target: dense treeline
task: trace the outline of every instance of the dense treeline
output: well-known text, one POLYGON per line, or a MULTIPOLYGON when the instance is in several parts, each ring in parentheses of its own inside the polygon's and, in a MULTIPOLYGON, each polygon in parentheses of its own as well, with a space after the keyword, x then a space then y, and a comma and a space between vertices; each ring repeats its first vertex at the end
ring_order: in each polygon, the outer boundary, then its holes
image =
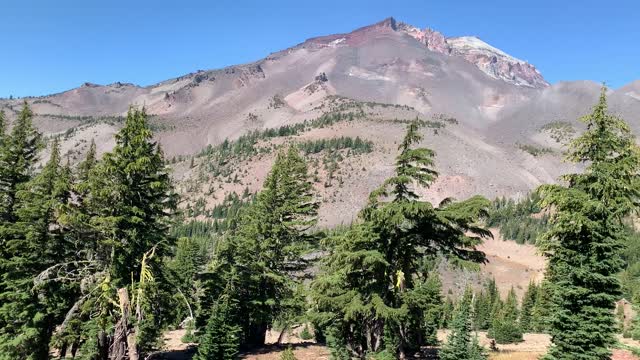
POLYGON ((313 140, 297 143, 300 150, 307 155, 312 154, 316 154, 325 150, 332 151, 347 149, 351 150, 352 153, 357 154, 368 153, 373 150, 373 142, 361 139, 360 137, 353 138, 349 137, 342 137, 338 138, 313 140))
POLYGON ((258 141, 277 137, 281 137, 297 135, 310 129, 315 128, 323 128, 344 121, 352 121, 355 119, 363 117, 365 115, 357 115, 352 112, 331 112, 326 113, 315 119, 309 120, 293 125, 284 125, 278 128, 273 128, 262 130, 255 130, 241 136, 237 139, 233 141, 225 139, 222 144, 215 146, 209 145, 196 156, 201 157, 216 157, 222 159, 227 159, 232 156, 243 157, 247 157, 257 154, 259 150, 255 147, 258 141))
MULTIPOLYGON (((275 129, 255 130, 241 136, 235 140, 231 141, 227 138, 220 144, 215 146, 209 145, 195 156, 200 159, 201 166, 199 168, 199 179, 205 179, 210 176, 217 177, 229 177, 236 170, 231 166, 229 166, 233 159, 238 159, 243 160, 262 153, 269 153, 273 151, 272 147, 258 147, 259 141, 279 137, 296 135, 314 128, 321 128, 329 126, 342 121, 351 121, 365 117, 363 113, 356 113, 344 110, 340 111, 334 111, 326 113, 317 118, 300 123, 291 125, 285 125, 275 129)), ((195 164, 192 157, 192 168, 195 164)), ((362 145, 358 144, 359 148, 367 145, 362 145)))
POLYGON ((206 237, 211 235, 217 233, 217 228, 214 221, 207 221, 189 220, 180 223, 174 226, 171 230, 171 235, 177 238, 186 237, 192 238, 197 237, 206 237))
MULTIPOLYGON (((487 350, 480 346, 475 331, 486 331, 496 344, 520 343, 525 332, 548 332, 553 342, 546 359, 609 359, 615 333, 624 329, 614 315, 615 301, 626 295, 638 300, 638 240, 628 223, 640 196, 640 153, 625 122, 607 113, 604 91, 599 103, 586 119, 588 129, 569 146, 569 159, 585 163, 585 173, 566 175, 564 184, 545 186, 519 203, 501 198, 493 203, 478 195, 459 202, 449 198, 435 205, 417 195, 437 179, 433 150, 417 147, 422 138, 420 121, 411 122, 399 146, 393 174, 374 190, 353 225, 325 232, 317 230, 319 200, 303 152, 365 149, 368 143, 347 138, 280 149, 260 192, 227 195, 220 206, 207 210, 203 200, 177 214, 177 202, 160 147, 154 142, 144 110, 130 109, 113 150, 99 159, 92 144, 85 160, 74 168, 62 159, 57 141, 51 142, 51 156, 39 172, 35 169, 44 141, 31 123, 33 115, 26 104, 9 131, 0 114, 0 359, 49 359, 51 350, 86 360, 143 359, 154 353, 163 330, 183 323, 188 330, 185 340, 198 340, 196 360, 236 359, 240 351, 264 345, 268 330, 280 330, 280 340, 293 327, 304 326, 304 336, 328 345, 332 359, 405 359, 420 353, 427 344, 440 346, 440 359, 473 360, 487 359, 487 350), (454 267, 475 268, 487 259, 477 247, 490 233, 487 226, 504 227, 504 235, 524 243, 536 243, 550 260, 544 282, 530 284, 521 300, 513 288, 503 297, 493 279, 477 292, 468 287, 460 298, 445 297, 437 270, 441 259, 454 267), (449 328, 446 344, 438 344, 437 330, 449 328), (528 230, 515 233, 515 221, 528 230)), ((202 155, 248 154, 257 137, 222 145, 202 155)), ((640 333, 638 321, 626 331, 631 335, 640 333)), ((335 113, 323 119, 322 123, 341 120, 335 113)), ((283 128, 272 134, 299 130, 283 128)))
POLYGON ((224 219, 233 218, 237 216, 240 210, 255 201, 255 194, 251 194, 247 187, 241 196, 234 192, 228 193, 221 202, 209 209, 206 206, 206 202, 204 198, 198 198, 193 205, 188 204, 185 210, 185 215, 189 218, 193 218, 201 216, 213 219, 224 219))
MULTIPOLYGON (((196 158, 204 158, 201 177, 211 174, 215 177, 225 177, 231 174, 232 170, 228 165, 232 158, 245 159, 261 153, 268 153, 272 151, 272 147, 259 147, 258 143, 263 140, 279 137, 295 136, 315 128, 325 128, 341 122, 349 122, 367 117, 363 107, 383 106, 387 104, 371 103, 363 103, 340 97, 332 99, 338 104, 332 104, 329 111, 314 119, 308 119, 300 123, 261 130, 254 130, 242 135, 235 140, 226 139, 220 144, 215 146, 209 145, 196 155, 196 158)), ((339 149, 352 149, 356 154, 372 152, 373 142, 345 137, 338 140, 328 139, 320 140, 316 143, 302 142, 300 145, 307 154, 314 154, 319 152, 318 147, 323 146, 330 150, 334 148, 339 149)), ((436 129, 443 128, 448 124, 457 124, 457 119, 440 114, 429 120, 402 120, 396 119, 392 122, 403 123, 416 122, 420 125, 436 129)), ((192 168, 195 163, 192 157, 192 168)))
POLYGON ((540 198, 538 194, 534 192, 528 195, 519 201, 503 197, 495 200, 494 199, 488 220, 488 226, 493 227, 498 227, 501 235, 503 239, 514 240, 520 244, 536 244, 538 236, 548 229, 549 214, 543 213, 540 204, 540 198))

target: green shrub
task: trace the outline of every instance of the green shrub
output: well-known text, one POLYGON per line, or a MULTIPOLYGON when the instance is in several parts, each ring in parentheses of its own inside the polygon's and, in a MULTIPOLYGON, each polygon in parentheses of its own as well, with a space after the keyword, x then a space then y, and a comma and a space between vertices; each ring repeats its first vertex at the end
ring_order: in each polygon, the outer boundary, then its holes
POLYGON ((232 310, 227 301, 220 301, 215 304, 203 334, 200 337, 198 352, 193 360, 209 360, 213 359, 220 360, 229 360, 236 359, 240 343, 239 339, 240 327, 233 323, 232 316, 232 310))
POLYGON ((192 319, 187 322, 186 326, 186 330, 185 334, 181 337, 181 341, 184 343, 193 343, 197 341, 196 337, 194 333, 195 327, 195 321, 192 319))
POLYGON ((535 157, 537 157, 545 154, 549 154, 553 153, 553 149, 546 147, 539 147, 534 145, 528 144, 517 144, 518 148, 523 151, 528 153, 535 157))
POLYGON ((540 129, 549 133, 550 137, 559 143, 565 143, 573 137, 576 132, 571 123, 563 121, 555 121, 544 125, 540 129))
POLYGON ((522 332, 517 323, 510 321, 498 320, 494 322, 492 329, 492 335, 497 344, 506 344, 517 343, 523 341, 522 332))
POLYGON ((305 324, 305 325, 300 334, 300 338, 303 340, 310 340, 314 338, 313 334, 310 331, 308 325, 305 324))
POLYGON ((280 357, 280 360, 297 360, 291 347, 289 347, 284 351, 283 351, 280 357))

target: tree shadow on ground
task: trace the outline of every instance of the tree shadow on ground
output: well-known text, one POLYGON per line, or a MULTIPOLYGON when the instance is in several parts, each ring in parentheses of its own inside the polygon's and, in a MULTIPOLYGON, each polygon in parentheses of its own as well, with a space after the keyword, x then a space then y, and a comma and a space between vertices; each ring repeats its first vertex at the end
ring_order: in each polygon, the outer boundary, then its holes
POLYGON ((256 355, 267 354, 273 352, 282 351, 288 348, 292 348, 294 350, 302 348, 307 348, 311 346, 315 346, 322 345, 315 342, 307 341, 309 342, 303 342, 292 344, 270 344, 257 348, 247 349, 239 354, 240 357, 248 355, 256 355))
POLYGON ((151 355, 145 360, 191 360, 194 356, 197 350, 197 346, 193 345, 183 350, 170 350, 158 352, 151 355))

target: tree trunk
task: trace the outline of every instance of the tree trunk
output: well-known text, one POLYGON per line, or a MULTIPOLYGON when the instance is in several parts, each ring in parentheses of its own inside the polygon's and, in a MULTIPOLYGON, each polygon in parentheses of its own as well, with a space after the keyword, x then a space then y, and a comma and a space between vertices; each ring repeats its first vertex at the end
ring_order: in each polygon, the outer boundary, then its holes
POLYGON ((108 360, 109 358, 109 348, 110 340, 105 331, 100 331, 98 334, 98 359, 96 360, 108 360))
POLYGON ((406 337, 406 331, 405 327, 401 324, 398 326, 400 338, 398 350, 399 354, 399 359, 402 360, 406 359, 406 351, 405 347, 406 337))
POLYGON ((131 306, 127 289, 125 288, 121 288, 117 290, 121 311, 121 319, 116 323, 113 343, 111 349, 110 359, 115 360, 139 360, 139 355, 136 342, 136 332, 133 327, 129 324, 129 319, 131 312, 131 306))
MULTIPOLYGON (((123 321, 125 326, 126 333, 126 337, 128 348, 129 355, 128 360, 139 360, 139 355, 136 340, 136 332, 134 328, 127 322, 129 318, 131 309, 128 292, 126 288, 118 289, 118 295, 121 307, 122 315, 121 321, 123 321)), ((141 314, 138 308, 136 315, 140 318, 141 314)))
POLYGON ((113 342, 110 348, 109 360, 128 360, 127 357, 127 320, 123 317, 116 323, 113 338, 113 342))
POLYGON ((71 348, 71 355, 72 359, 74 359, 76 358, 76 354, 79 346, 79 341, 75 340, 73 341, 71 348))
POLYGON ((283 340, 284 340, 284 336, 289 327, 288 325, 285 325, 279 335, 277 342, 278 345, 281 345, 283 340))
POLYGON ((250 327, 247 342, 249 347, 259 347, 264 345, 265 343, 267 328, 268 328, 267 324, 255 324, 252 329, 250 327))
POLYGON ((60 345, 58 358, 60 359, 64 359, 66 356, 67 351, 68 347, 68 343, 65 341, 60 345))
POLYGON ((374 351, 375 346, 374 341, 375 341, 374 328, 370 321, 369 323, 365 325, 365 335, 366 347, 374 351))
POLYGON ((382 342, 384 334, 384 324, 383 320, 375 320, 374 327, 375 346, 373 347, 373 351, 376 352, 380 350, 382 346, 382 342))

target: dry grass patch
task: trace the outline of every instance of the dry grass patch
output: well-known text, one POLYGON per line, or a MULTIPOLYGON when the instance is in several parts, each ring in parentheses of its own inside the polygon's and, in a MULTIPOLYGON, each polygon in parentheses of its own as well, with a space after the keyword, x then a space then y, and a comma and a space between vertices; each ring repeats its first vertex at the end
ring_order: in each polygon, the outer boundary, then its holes
POLYGON ((530 352, 515 351, 513 352, 506 352, 490 353, 489 359, 492 360, 536 360, 540 358, 544 353, 530 352))

